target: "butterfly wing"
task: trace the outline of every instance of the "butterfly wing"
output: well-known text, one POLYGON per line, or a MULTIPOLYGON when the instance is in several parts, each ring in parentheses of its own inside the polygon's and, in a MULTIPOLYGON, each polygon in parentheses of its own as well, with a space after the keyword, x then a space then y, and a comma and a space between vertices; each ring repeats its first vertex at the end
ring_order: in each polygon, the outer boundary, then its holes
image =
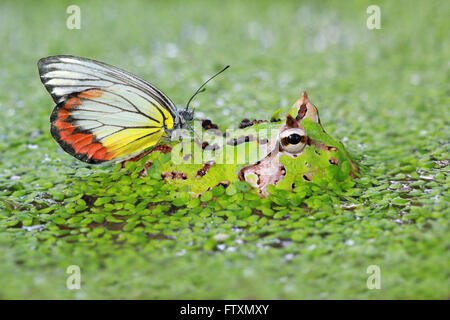
POLYGON ((51 131, 52 135, 65 151, 82 161, 89 163, 99 163, 110 160, 127 159, 158 143, 164 133, 164 129, 171 129, 178 124, 179 116, 172 101, 159 90, 150 84, 121 69, 88 59, 70 56, 53 56, 39 60, 38 67, 42 82, 57 104, 51 115, 51 131))

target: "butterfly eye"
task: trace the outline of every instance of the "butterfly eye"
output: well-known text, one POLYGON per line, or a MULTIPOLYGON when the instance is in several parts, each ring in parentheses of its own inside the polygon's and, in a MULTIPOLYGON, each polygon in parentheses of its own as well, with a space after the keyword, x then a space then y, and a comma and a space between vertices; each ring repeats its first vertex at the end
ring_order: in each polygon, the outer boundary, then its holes
POLYGON ((298 153, 302 151, 306 144, 306 136, 303 130, 299 129, 290 129, 288 130, 287 130, 281 134, 281 143, 283 150, 288 152, 291 153, 298 153))
POLYGON ((193 120, 194 114, 193 110, 182 110, 181 109, 180 114, 184 119, 185 121, 190 122, 193 120))

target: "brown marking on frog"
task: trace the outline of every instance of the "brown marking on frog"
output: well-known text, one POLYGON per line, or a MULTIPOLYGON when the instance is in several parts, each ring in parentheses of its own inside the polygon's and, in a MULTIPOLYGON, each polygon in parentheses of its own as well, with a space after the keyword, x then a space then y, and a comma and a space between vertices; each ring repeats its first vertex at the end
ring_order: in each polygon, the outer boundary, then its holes
POLYGON ((337 148, 332 146, 328 146, 323 143, 321 143, 317 146, 321 149, 327 151, 337 151, 337 148))
POLYGON ((222 181, 217 185, 220 185, 224 187, 225 188, 229 186, 230 184, 230 182, 228 181, 224 181, 226 180, 222 181))
POLYGON ((244 129, 244 128, 252 126, 258 124, 267 122, 267 120, 258 120, 254 119, 253 121, 248 120, 250 119, 244 118, 240 123, 238 127, 240 129, 244 129))
POLYGON ((209 170, 215 164, 214 161, 209 161, 205 163, 202 168, 197 171, 195 178, 200 178, 204 176, 209 170))
POLYGON ((275 122, 279 122, 282 120, 280 118, 276 119, 272 117, 270 120, 271 123, 275 122))
POLYGON ((287 128, 298 128, 300 127, 300 123, 289 114, 288 113, 285 125, 283 125, 280 129, 280 131, 282 131, 287 128))
POLYGON ((304 180, 308 181, 312 181, 312 174, 310 173, 304 173, 302 177, 303 177, 304 180))
POLYGON ((148 174, 148 169, 153 163, 151 161, 147 161, 144 166, 143 170, 140 172, 139 177, 146 177, 148 174))
POLYGON ((194 142, 195 144, 200 147, 204 150, 210 150, 214 151, 219 149, 222 147, 216 143, 215 143, 211 145, 210 144, 208 141, 203 141, 201 144, 200 141, 196 138, 195 137, 194 142))
POLYGON ((318 143, 314 140, 308 137, 306 143, 308 145, 314 146, 319 149, 322 150, 329 152, 331 151, 335 151, 339 150, 337 148, 333 146, 329 146, 321 142, 322 143, 318 143))
POLYGON ((238 171, 238 178, 242 181, 246 181, 246 177, 252 174, 256 175, 257 179, 256 185, 252 185, 258 189, 260 194, 264 197, 268 196, 267 190, 267 186, 270 184, 275 185, 285 177, 286 171, 283 165, 279 161, 280 154, 276 149, 268 154, 265 158, 252 164, 245 166, 238 171))
POLYGON ((161 177, 164 179, 173 179, 171 180, 180 179, 185 180, 187 179, 187 175, 183 172, 178 172, 174 170, 170 172, 163 172, 161 173, 161 177))
POLYGON ((338 165, 339 161, 333 157, 330 157, 329 159, 329 163, 333 165, 338 165))
POLYGON ((185 154, 184 153, 183 158, 184 161, 188 161, 192 158, 192 154, 185 154))
POLYGON ((257 138, 252 135, 249 135, 245 136, 239 136, 241 137, 231 139, 227 141, 227 145, 234 146, 247 142, 255 141, 256 139, 257 138))
POLYGON ((153 152, 159 151, 160 152, 166 154, 172 151, 172 146, 168 144, 163 144, 165 145, 157 145, 153 150, 153 152))
POLYGON ((295 102, 294 107, 296 107, 298 110, 296 118, 297 122, 298 121, 302 120, 304 118, 308 111, 308 106, 310 103, 309 99, 306 92, 303 92, 301 98, 295 102))
POLYGON ((320 124, 320 119, 319 117, 317 108, 312 104, 310 102, 306 92, 304 91, 301 96, 300 99, 295 102, 293 106, 297 108, 297 114, 296 119, 299 121, 303 120, 305 117, 310 119, 319 124, 320 124))
POLYGON ((222 187, 227 188, 230 184, 230 182, 228 181, 222 181, 220 182, 215 186, 211 187, 210 187, 206 190, 208 191, 212 190, 214 188, 220 186, 224 186, 222 187))
POLYGON ((307 108, 305 104, 302 104, 299 108, 297 116, 296 115, 296 120, 298 121, 303 119, 307 112, 307 108))
POLYGON ((147 155, 153 152, 160 152, 165 154, 172 151, 172 146, 167 144, 158 144, 158 145, 146 151, 145 151, 134 157, 126 160, 121 163, 121 168, 124 168, 126 163, 130 162, 134 162, 138 161, 147 155))
MULTIPOLYGON (((203 143, 201 142, 196 138, 194 138, 194 142, 195 144, 203 149, 203 143)), ((209 144, 208 142, 207 144, 209 144)), ((205 146, 206 148, 206 145, 205 146)))
POLYGON ((200 120, 202 126, 204 130, 218 129, 218 125, 213 123, 212 122, 212 121, 208 119, 203 119, 205 120, 200 120))
POLYGON ((248 119, 246 118, 242 120, 239 125, 238 128, 241 129, 252 126, 254 124, 248 119))

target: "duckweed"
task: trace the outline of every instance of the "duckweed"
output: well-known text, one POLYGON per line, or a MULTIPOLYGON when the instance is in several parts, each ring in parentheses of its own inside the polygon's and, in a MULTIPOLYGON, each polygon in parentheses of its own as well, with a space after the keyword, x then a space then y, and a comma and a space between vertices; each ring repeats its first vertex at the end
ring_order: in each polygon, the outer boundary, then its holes
POLYGON ((131 1, 106 5, 99 1, 80 3, 83 21, 81 30, 66 29, 65 3, 6 2, 1 4, 1 39, 5 47, 1 52, 0 126, 0 298, 138 298, 165 299, 230 298, 234 299, 413 298, 448 298, 449 265, 449 105, 446 67, 448 63, 448 1, 406 3, 381 0, 382 30, 369 30, 366 26, 366 2, 337 3, 293 2, 220 3, 208 2, 160 2, 131 1), (76 161, 59 149, 50 136, 48 120, 53 104, 39 81, 35 62, 43 56, 63 53, 91 57, 122 67, 158 85, 177 103, 184 103, 203 79, 223 65, 232 64, 232 69, 209 85, 206 92, 195 99, 197 116, 211 118, 223 128, 236 127, 242 118, 265 119, 282 114, 306 88, 320 111, 324 128, 342 141, 361 169, 361 176, 343 191, 338 184, 310 185, 289 192, 269 187, 270 196, 261 200, 246 183, 219 186, 192 199, 186 191, 165 184, 151 167, 147 177, 138 177, 146 159, 124 165, 90 166, 76 161), (78 265, 81 270, 81 290, 66 289, 67 266, 78 265), (380 290, 367 289, 367 267, 379 265, 383 284, 380 290))

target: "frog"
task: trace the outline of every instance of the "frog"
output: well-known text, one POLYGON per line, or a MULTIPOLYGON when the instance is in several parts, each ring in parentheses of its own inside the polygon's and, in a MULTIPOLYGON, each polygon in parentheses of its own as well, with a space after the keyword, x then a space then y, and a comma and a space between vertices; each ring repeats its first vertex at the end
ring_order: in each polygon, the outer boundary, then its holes
POLYGON ((331 137, 324 129, 321 123, 317 107, 311 103, 306 92, 303 92, 300 97, 292 106, 282 120, 279 116, 282 109, 277 110, 270 120, 252 120, 244 119, 237 130, 222 131, 209 120, 198 120, 193 124, 194 132, 201 132, 192 139, 179 139, 189 136, 188 132, 183 133, 166 143, 162 143, 152 150, 148 157, 140 176, 144 177, 149 176, 163 179, 166 183, 178 186, 194 196, 199 196, 203 193, 217 186, 227 187, 239 181, 248 183, 251 187, 251 192, 258 194, 261 198, 267 197, 273 189, 292 191, 300 189, 308 184, 315 184, 320 186, 340 185, 344 188, 354 185, 351 180, 359 176, 359 169, 341 142, 331 137))

